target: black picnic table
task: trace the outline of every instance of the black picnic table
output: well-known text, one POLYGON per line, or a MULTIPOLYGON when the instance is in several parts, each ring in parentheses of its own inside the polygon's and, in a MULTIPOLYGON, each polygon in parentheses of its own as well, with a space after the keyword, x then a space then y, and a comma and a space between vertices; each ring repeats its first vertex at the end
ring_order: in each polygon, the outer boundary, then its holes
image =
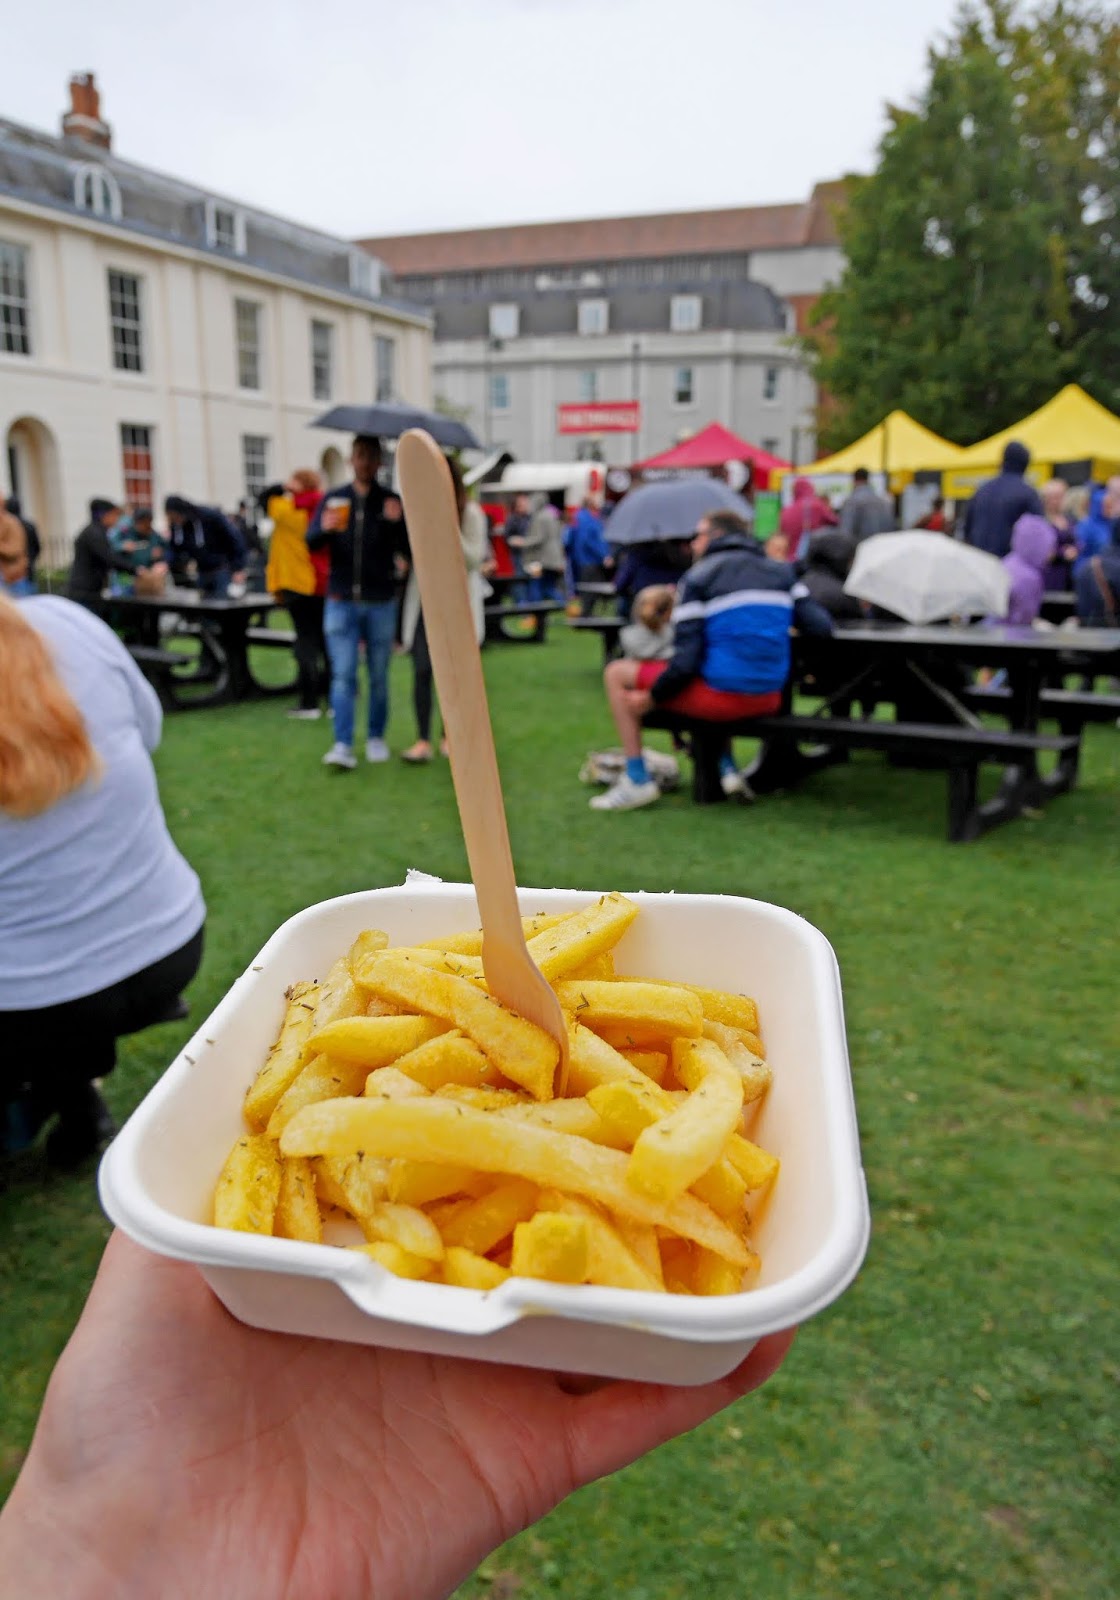
POLYGON ((1004 627, 867 623, 838 626, 830 638, 795 636, 792 685, 821 703, 810 713, 793 711, 791 691, 780 714, 735 724, 699 724, 659 710, 647 715, 646 723, 687 733, 692 740, 695 798, 703 804, 721 798, 717 757, 728 734, 761 739, 760 754, 745 776, 755 794, 792 787, 820 768, 845 759, 850 748, 881 749, 897 764, 937 766, 948 773, 949 839, 967 841, 1073 787, 1076 782, 1084 721, 1094 720, 1095 694, 1063 691, 1065 677, 1077 674, 1088 687, 1101 675, 1120 672, 1120 630, 1044 630, 1004 627), (994 706, 1010 725, 1005 731, 983 725, 972 706, 988 709, 972 684, 972 668, 1004 669, 1008 683, 994 706), (997 796, 981 805, 977 794, 978 767, 990 761, 1004 768, 997 796), (1044 776, 1037 765, 1040 753, 1057 756, 1056 769, 1044 776), (1051 715, 1060 723, 1057 735, 1041 732, 1040 723, 1051 715), (894 721, 873 715, 881 705, 894 706, 894 721))
POLYGON ((267 592, 220 598, 178 588, 157 596, 108 596, 114 618, 129 625, 135 636, 133 656, 162 692, 165 702, 175 709, 200 708, 272 695, 292 693, 292 683, 277 685, 262 683, 253 674, 249 655, 254 619, 264 619, 278 604, 267 592), (171 614, 179 619, 182 632, 198 639, 199 651, 194 655, 168 650, 160 628, 160 618, 171 614))

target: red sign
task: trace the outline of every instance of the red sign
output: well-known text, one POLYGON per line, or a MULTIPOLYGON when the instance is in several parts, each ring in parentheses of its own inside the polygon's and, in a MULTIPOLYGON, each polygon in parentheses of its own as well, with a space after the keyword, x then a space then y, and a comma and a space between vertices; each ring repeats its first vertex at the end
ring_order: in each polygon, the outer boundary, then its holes
POLYGON ((557 432, 563 434, 636 433, 640 430, 640 401, 628 401, 591 404, 560 404, 557 408, 557 432))

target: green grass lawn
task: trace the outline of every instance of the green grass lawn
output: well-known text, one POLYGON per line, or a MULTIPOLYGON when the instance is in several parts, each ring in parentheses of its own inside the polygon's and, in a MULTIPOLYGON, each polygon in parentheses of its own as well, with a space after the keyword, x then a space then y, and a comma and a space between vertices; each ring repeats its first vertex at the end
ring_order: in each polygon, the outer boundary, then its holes
MULTIPOLYGON (((693 808, 685 791, 630 817, 592 815, 575 774, 587 749, 614 742, 598 688, 599 643, 557 630, 547 647, 494 647, 485 657, 519 876, 525 884, 734 892, 779 902, 810 918, 835 945, 844 977, 853 1068, 874 1219, 873 1243, 861 1279, 832 1310, 805 1328, 779 1377, 759 1395, 613 1479, 584 1491, 487 1562, 462 1595, 574 1600, 676 1600, 702 1590, 717 1600, 921 1596, 984 1600, 1088 1600, 1120 1593, 1115 1460, 1119 1366, 1115 1266, 1116 930, 1120 908, 1120 732, 1090 729, 1082 786, 1037 820, 1022 820, 966 847, 944 842, 945 777, 892 770, 872 754, 818 775, 803 792, 742 807, 693 808)), ((467 872, 447 766, 365 768, 346 776, 320 768, 330 726, 287 722, 280 702, 170 717, 157 763, 170 828, 202 877, 210 910, 205 964, 190 998, 202 1018, 279 922, 309 902, 355 889, 397 883, 411 865, 457 880, 467 872)), ((89 1172, 79 1178, 17 1181, 0 1199, 0 1482, 10 1483, 26 1446, 50 1368, 80 1309, 107 1233, 89 1172)), ((190 1029, 183 1024, 126 1041, 108 1095, 123 1116, 154 1082, 190 1029)), ((412 740, 406 664, 395 664, 393 743, 412 740)))

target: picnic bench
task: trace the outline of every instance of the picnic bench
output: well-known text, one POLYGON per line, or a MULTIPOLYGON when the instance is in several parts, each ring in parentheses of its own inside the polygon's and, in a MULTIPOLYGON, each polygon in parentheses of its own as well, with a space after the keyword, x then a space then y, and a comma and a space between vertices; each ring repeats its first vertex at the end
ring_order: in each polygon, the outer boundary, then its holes
POLYGON ((613 610, 617 606, 618 595, 613 583, 602 581, 589 581, 575 584, 575 593, 581 602, 581 614, 586 617, 591 615, 599 604, 605 604, 613 610))
POLYGON ((173 682, 173 675, 176 670, 182 671, 186 659, 182 653, 169 651, 158 646, 140 643, 128 644, 129 652, 145 678, 155 691, 164 710, 174 709, 176 704, 173 682))
POLYGON ((258 643, 290 649, 291 635, 261 625, 276 605, 267 593, 232 597, 207 597, 196 591, 175 590, 156 596, 114 596, 110 598, 123 626, 138 636, 130 646, 139 667, 158 678, 157 691, 173 709, 194 709, 262 696, 291 693, 292 684, 263 683, 252 674, 248 645, 258 643), (178 652, 166 649, 160 627, 163 618, 170 618, 171 638, 197 641, 197 650, 178 652))
POLYGON ((625 622, 621 617, 587 616, 579 616, 567 618, 567 625, 574 630, 598 634, 601 638, 604 652, 604 665, 608 664, 617 653, 619 636, 625 622))
POLYGON ((968 842, 1040 800, 1028 769, 1040 753, 1055 753, 1071 784, 1075 780, 1080 744, 1078 735, 1047 735, 962 726, 803 715, 790 713, 726 722, 705 722, 656 709, 644 717, 644 726, 664 729, 686 737, 693 764, 693 798, 698 805, 724 801, 718 762, 729 737, 761 738, 761 753, 744 775, 752 793, 761 794, 794 787, 813 772, 846 760, 851 748, 876 749, 944 767, 947 775, 948 839, 952 842, 968 842), (982 805, 978 800, 979 767, 988 762, 1024 773, 1018 783, 982 805))
POLYGON ((246 630, 246 644, 264 647, 292 649, 297 638, 294 629, 273 629, 265 626, 249 626, 246 630))
POLYGON ((511 603, 487 604, 484 608, 485 642, 545 643, 548 620, 553 614, 566 610, 562 601, 532 601, 511 603), (519 626, 528 622, 528 627, 519 626))

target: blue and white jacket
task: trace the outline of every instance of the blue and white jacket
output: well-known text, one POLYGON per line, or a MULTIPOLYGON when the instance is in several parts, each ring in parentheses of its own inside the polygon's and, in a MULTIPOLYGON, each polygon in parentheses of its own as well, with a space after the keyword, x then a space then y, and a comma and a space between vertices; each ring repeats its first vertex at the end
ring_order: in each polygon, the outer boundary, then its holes
POLYGON ((653 702, 662 704, 684 690, 698 676, 713 688, 742 694, 764 694, 782 690, 789 675, 791 658, 789 634, 792 625, 807 633, 827 635, 832 632, 831 618, 811 597, 791 566, 768 559, 762 547, 750 535, 730 533, 713 540, 704 556, 683 576, 674 613, 675 649, 668 667, 651 688, 653 702))

